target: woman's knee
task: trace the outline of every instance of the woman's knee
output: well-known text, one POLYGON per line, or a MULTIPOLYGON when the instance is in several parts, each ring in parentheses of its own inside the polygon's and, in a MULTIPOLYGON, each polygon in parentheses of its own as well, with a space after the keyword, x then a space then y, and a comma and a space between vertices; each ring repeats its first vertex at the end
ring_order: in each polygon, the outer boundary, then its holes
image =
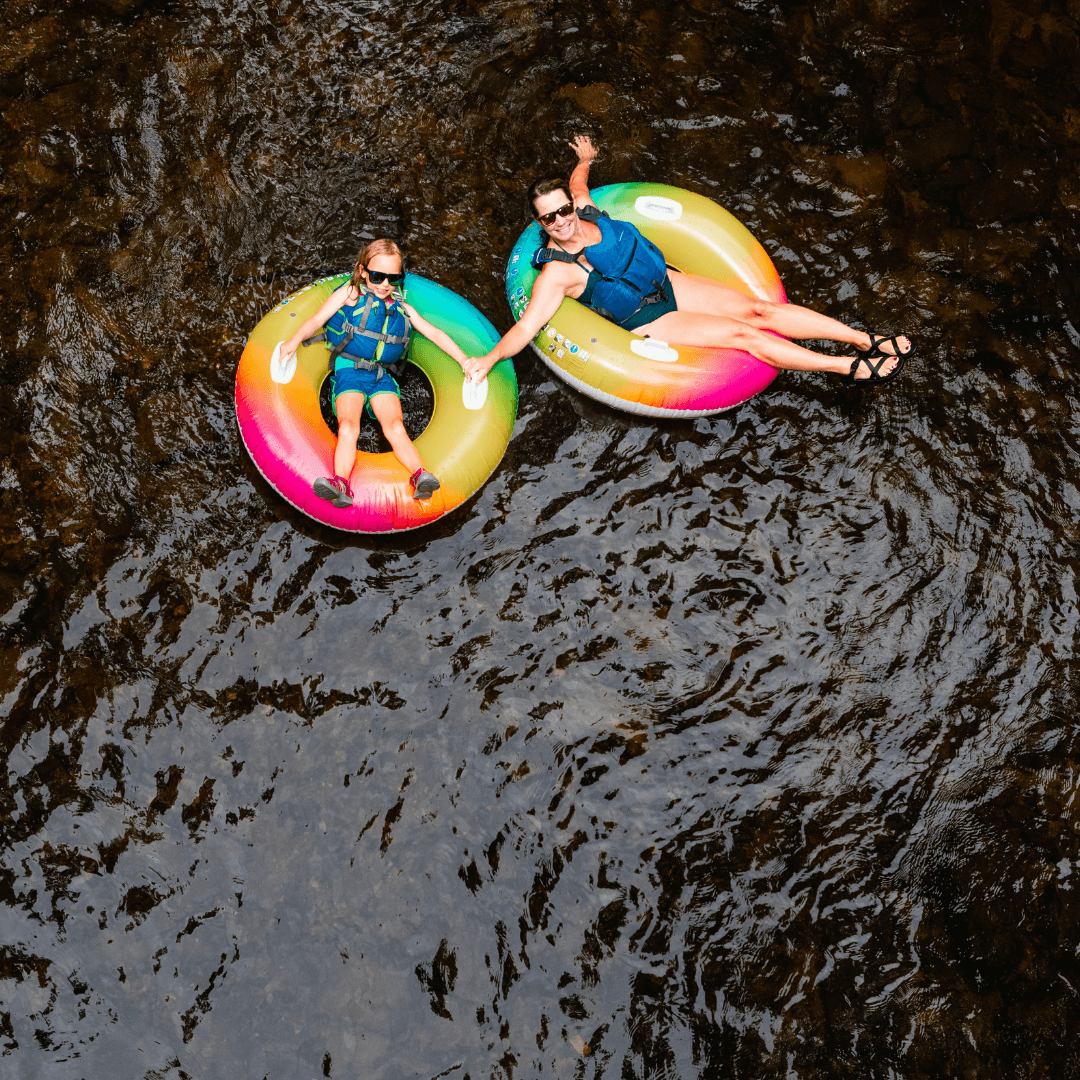
POLYGON ((749 351, 754 351, 755 347, 759 347, 766 337, 764 332, 745 322, 740 322, 731 328, 730 334, 732 346, 749 351))
POLYGON ((776 340, 772 335, 749 325, 742 325, 733 330, 730 347, 744 351, 767 363, 773 364, 771 344, 776 340))
POLYGON ((747 299, 742 320, 755 328, 766 328, 770 326, 774 317, 778 305, 770 301, 755 299, 747 299))

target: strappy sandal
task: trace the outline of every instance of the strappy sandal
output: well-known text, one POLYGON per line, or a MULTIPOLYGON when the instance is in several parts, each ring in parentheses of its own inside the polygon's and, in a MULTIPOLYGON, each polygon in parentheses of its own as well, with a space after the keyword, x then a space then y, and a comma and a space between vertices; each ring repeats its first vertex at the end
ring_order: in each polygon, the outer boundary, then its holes
POLYGON ((863 387, 873 385, 878 386, 888 382, 899 376, 906 364, 907 360, 916 350, 912 342, 907 352, 902 352, 895 336, 878 336, 870 334, 870 347, 865 350, 855 350, 861 353, 852 363, 848 374, 841 376, 841 383, 863 387), (871 374, 866 379, 856 379, 855 375, 860 363, 865 363, 871 374), (887 360, 897 360, 896 366, 885 375, 880 372, 887 360), (882 343, 890 343, 896 351, 892 353, 882 351, 880 347, 882 343))
POLYGON ((914 343, 909 340, 909 347, 906 351, 901 349, 896 336, 879 336, 872 334, 868 335, 870 339, 870 345, 861 359, 885 357, 909 358, 915 351, 914 343), (894 351, 890 353, 885 352, 879 347, 884 343, 890 343, 894 351))

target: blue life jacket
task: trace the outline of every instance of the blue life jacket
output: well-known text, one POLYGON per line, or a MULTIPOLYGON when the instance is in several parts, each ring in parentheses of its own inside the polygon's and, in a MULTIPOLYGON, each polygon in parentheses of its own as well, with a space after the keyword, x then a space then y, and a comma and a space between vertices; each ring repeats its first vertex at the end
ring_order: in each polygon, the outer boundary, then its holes
POLYGON ((411 324, 399 305, 400 295, 395 294, 388 304, 369 292, 362 292, 355 305, 344 305, 331 315, 325 326, 325 339, 331 348, 331 370, 339 355, 351 359, 386 365, 392 364, 404 357, 408 346, 411 324))
POLYGON ((533 257, 533 265, 541 270, 547 262, 556 261, 579 264, 584 253, 595 270, 596 279, 587 305, 619 324, 637 312, 645 300, 660 291, 668 271, 663 253, 631 223, 612 218, 590 205, 578 208, 577 213, 582 220, 596 223, 601 233, 601 241, 573 255, 558 248, 543 247, 533 257))

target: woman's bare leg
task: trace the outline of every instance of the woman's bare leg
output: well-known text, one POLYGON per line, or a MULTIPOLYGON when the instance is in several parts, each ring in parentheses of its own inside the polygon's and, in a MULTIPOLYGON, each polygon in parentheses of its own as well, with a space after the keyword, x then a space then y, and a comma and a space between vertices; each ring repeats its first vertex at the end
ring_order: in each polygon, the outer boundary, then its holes
MULTIPOLYGON (((834 340, 850 344, 863 351, 870 347, 870 338, 867 333, 848 327, 836 320, 807 308, 792 304, 771 302, 750 297, 733 288, 707 278, 671 271, 670 278, 680 312, 725 316, 758 329, 774 331, 789 338, 802 339, 834 340)), ((908 352, 911 344, 906 337, 898 336, 902 351, 908 352)), ((882 352, 892 352, 891 344, 883 343, 882 352)))
MULTIPOLYGON (((680 310, 668 313, 637 329, 636 333, 658 338, 672 345, 741 349, 776 368, 791 370, 822 371, 847 375, 856 356, 836 357, 814 352, 777 335, 732 318, 680 310)), ((895 368, 897 360, 888 360, 882 364, 880 373, 883 377, 895 368)), ((856 371, 856 379, 868 378, 871 372, 864 361, 856 371)))
POLYGON ((335 475, 348 480, 355 464, 357 453, 357 440, 359 435, 365 395, 359 392, 349 391, 337 397, 335 405, 339 428, 334 460, 335 475))
POLYGON ((394 393, 381 393, 371 398, 371 406, 395 454, 411 475, 424 468, 421 459, 404 427, 400 399, 394 393))

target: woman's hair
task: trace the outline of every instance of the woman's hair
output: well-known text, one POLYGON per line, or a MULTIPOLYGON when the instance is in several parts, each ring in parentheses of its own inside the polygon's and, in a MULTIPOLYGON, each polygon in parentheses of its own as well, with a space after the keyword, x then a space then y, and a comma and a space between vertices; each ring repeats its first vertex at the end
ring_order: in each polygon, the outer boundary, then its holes
POLYGON ((398 246, 394 241, 387 239, 376 239, 369 243, 361 252, 356 262, 350 284, 359 294, 362 287, 363 281, 361 271, 366 268, 372 258, 383 255, 396 256, 401 260, 404 266, 403 254, 398 246))
POLYGON ((548 176, 535 181, 530 186, 527 193, 527 205, 529 214, 536 219, 535 199, 555 191, 565 191, 569 198, 569 185, 562 177, 548 176))

